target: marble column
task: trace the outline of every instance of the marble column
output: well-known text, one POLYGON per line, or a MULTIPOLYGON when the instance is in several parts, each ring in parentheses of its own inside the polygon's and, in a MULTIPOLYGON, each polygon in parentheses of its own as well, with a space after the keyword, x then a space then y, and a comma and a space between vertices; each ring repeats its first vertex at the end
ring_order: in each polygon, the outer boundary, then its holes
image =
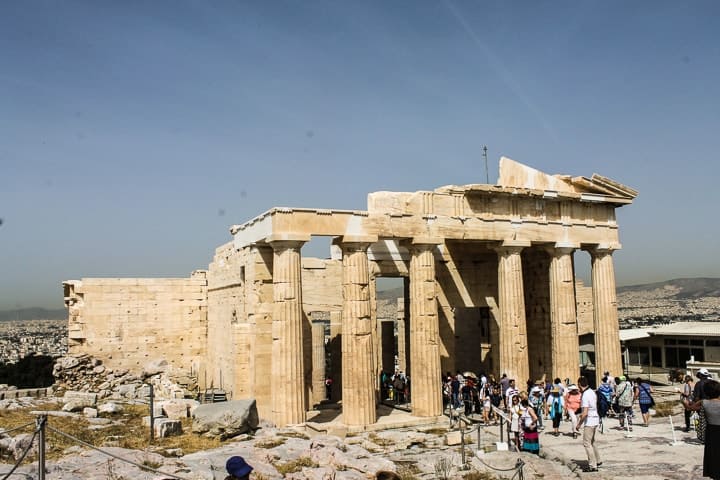
POLYGON ((515 379, 518 386, 524 385, 529 376, 529 366, 526 319, 525 313, 521 250, 530 244, 511 244, 507 242, 495 249, 498 255, 498 302, 500 310, 499 333, 499 375, 506 373, 510 379, 515 379))
POLYGON ((301 289, 301 259, 300 250, 304 242, 291 240, 277 240, 270 243, 274 250, 273 265, 273 282, 274 300, 272 330, 272 376, 270 380, 272 393, 272 421, 279 426, 303 423, 306 418, 306 401, 305 396, 302 327, 303 318, 301 289))
POLYGON ((376 238, 372 239, 363 237, 342 237, 340 244, 343 254, 343 286, 342 377, 343 421, 348 426, 362 426, 376 423, 376 406, 374 360, 372 331, 374 327, 371 319, 369 285, 369 268, 367 250, 369 246, 376 238))
POLYGON ((620 347, 615 278, 611 248, 595 248, 590 251, 592 259, 592 279, 593 313, 595 352, 596 380, 599 386, 603 372, 607 371, 616 376, 621 374, 622 370, 621 347, 620 347))
POLYGON ((410 368, 411 402, 413 415, 420 417, 429 417, 442 415, 443 407, 442 403, 439 325, 436 292, 435 265, 434 251, 438 242, 425 243, 421 240, 414 240, 410 248, 411 256, 409 273, 410 295, 410 368))
POLYGON ((553 378, 569 378, 574 383, 579 375, 579 344, 577 323, 575 290, 574 286, 573 247, 548 248, 551 258, 549 273, 550 297, 552 374, 553 378))
POLYGON ((326 399, 325 376, 325 321, 314 321, 312 324, 312 396, 313 404, 317 404, 326 399))

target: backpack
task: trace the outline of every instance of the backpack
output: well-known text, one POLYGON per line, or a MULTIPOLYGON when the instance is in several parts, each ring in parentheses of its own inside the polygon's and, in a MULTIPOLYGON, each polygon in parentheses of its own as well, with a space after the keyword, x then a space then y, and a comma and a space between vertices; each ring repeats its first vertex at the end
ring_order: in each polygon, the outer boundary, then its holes
POLYGON ((608 412, 610 408, 610 403, 606 396, 599 392, 597 392, 597 409, 599 417, 602 418, 606 417, 608 412))

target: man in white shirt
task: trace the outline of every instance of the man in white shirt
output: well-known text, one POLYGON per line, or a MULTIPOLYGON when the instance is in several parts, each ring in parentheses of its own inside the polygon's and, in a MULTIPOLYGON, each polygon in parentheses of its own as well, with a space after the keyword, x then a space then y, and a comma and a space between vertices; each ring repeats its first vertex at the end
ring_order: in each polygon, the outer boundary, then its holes
POLYGON ((600 457, 599 451, 595 443, 596 431, 600 423, 600 418, 597 409, 597 397, 595 392, 588 386, 588 380, 584 377, 578 378, 578 385, 582 393, 581 406, 582 412, 578 421, 579 426, 584 424, 583 435, 583 443, 588 459, 588 466, 584 471, 593 472, 598 471, 598 467, 602 464, 600 457))

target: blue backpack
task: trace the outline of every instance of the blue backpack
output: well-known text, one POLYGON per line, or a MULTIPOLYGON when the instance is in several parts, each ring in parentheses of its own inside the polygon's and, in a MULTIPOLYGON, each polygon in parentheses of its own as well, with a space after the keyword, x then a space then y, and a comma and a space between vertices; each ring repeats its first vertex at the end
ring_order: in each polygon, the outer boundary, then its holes
POLYGON ((598 390, 597 392, 597 408, 599 417, 602 418, 606 417, 608 412, 610 409, 610 403, 608 399, 602 392, 598 390))

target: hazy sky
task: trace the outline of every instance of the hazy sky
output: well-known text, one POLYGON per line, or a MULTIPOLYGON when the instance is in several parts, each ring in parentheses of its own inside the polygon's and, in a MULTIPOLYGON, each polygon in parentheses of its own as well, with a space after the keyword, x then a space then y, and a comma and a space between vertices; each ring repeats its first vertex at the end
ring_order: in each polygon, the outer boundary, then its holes
MULTIPOLYGON (((415 191, 444 185, 486 182, 480 146, 488 144, 490 183, 497 181, 497 161, 502 154, 549 173, 608 176, 641 191, 634 204, 618 211, 623 249, 615 255, 618 285, 689 276, 720 276, 718 158, 720 131, 720 1, 635 1, 339 1, 7 1, 0 2, 0 241, 0 309, 34 306, 62 307, 61 280, 89 276, 184 276, 194 269, 207 267, 215 247, 230 240, 228 229, 274 206, 366 209, 366 193, 379 190, 415 191)), ((304 248, 305 255, 325 255, 315 243, 304 248)))

